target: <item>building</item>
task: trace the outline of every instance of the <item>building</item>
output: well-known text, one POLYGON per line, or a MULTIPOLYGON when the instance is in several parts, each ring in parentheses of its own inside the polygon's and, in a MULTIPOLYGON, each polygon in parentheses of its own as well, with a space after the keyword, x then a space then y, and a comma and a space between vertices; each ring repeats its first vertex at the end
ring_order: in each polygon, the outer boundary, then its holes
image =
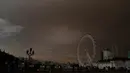
POLYGON ((97 67, 100 69, 106 68, 104 69, 112 68, 119 69, 120 68, 124 68, 130 70, 130 59, 126 58, 112 58, 114 59, 101 60, 97 62, 97 67))
POLYGON ((112 53, 109 49, 105 48, 102 52, 102 60, 106 60, 111 59, 113 58, 113 54, 112 53))
POLYGON ((100 69, 106 69, 114 67, 114 64, 109 60, 101 60, 97 62, 97 67, 100 69))

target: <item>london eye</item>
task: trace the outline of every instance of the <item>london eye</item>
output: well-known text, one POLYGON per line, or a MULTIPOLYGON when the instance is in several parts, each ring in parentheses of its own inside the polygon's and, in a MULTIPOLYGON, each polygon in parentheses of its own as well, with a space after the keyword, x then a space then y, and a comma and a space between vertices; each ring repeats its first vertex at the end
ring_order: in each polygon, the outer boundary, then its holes
POLYGON ((88 34, 87 34, 82 37, 81 38, 78 44, 77 51, 77 59, 80 66, 86 66, 92 63, 94 58, 95 58, 96 52, 96 47, 95 42, 92 36, 88 34), (89 40, 89 44, 85 42, 88 42, 89 40), (93 50, 91 52, 88 50, 93 50), (88 46, 91 44, 91 47, 88 46))

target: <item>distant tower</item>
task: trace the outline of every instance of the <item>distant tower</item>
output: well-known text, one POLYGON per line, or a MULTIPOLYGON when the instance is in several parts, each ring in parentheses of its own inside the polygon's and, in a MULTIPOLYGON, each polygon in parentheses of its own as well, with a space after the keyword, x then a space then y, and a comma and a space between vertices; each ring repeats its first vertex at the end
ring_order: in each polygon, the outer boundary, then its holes
POLYGON ((112 53, 109 49, 105 48, 102 53, 102 57, 104 61, 105 60, 112 59, 113 57, 112 53))

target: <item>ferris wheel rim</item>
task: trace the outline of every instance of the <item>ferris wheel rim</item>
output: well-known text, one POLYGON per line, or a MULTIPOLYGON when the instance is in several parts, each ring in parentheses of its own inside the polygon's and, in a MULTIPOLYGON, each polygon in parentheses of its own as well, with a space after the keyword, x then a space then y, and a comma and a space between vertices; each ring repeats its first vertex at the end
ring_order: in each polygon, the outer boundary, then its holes
POLYGON ((90 39, 93 45, 93 48, 92 46, 93 50, 93 54, 91 58, 89 54, 87 53, 89 52, 85 52, 89 55, 89 60, 90 58, 92 62, 92 59, 94 59, 96 55, 96 47, 95 42, 93 38, 90 34, 85 34, 87 35, 82 36, 78 44, 77 49, 77 57, 78 61, 81 66, 83 66, 85 65, 81 62, 79 53, 81 52, 79 52, 81 43, 83 40, 83 39, 87 38, 90 39))

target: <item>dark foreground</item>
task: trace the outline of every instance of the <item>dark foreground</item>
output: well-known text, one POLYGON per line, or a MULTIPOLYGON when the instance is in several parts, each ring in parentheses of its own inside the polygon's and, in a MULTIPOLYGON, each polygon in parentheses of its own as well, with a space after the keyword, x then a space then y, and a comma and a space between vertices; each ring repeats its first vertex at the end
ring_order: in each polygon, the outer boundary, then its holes
MULTIPOLYGON (((130 73, 130 72, 47 72, 50 73, 130 73)), ((45 72, 24 72, 27 73, 47 73, 45 72)))
POLYGON ((50 71, 44 72, 46 71, 33 72, 34 71, 30 72, 22 72, 25 73, 130 73, 130 71, 125 71, 121 70, 115 71, 102 71, 104 70, 100 71, 96 71, 95 70, 91 71, 50 71))

